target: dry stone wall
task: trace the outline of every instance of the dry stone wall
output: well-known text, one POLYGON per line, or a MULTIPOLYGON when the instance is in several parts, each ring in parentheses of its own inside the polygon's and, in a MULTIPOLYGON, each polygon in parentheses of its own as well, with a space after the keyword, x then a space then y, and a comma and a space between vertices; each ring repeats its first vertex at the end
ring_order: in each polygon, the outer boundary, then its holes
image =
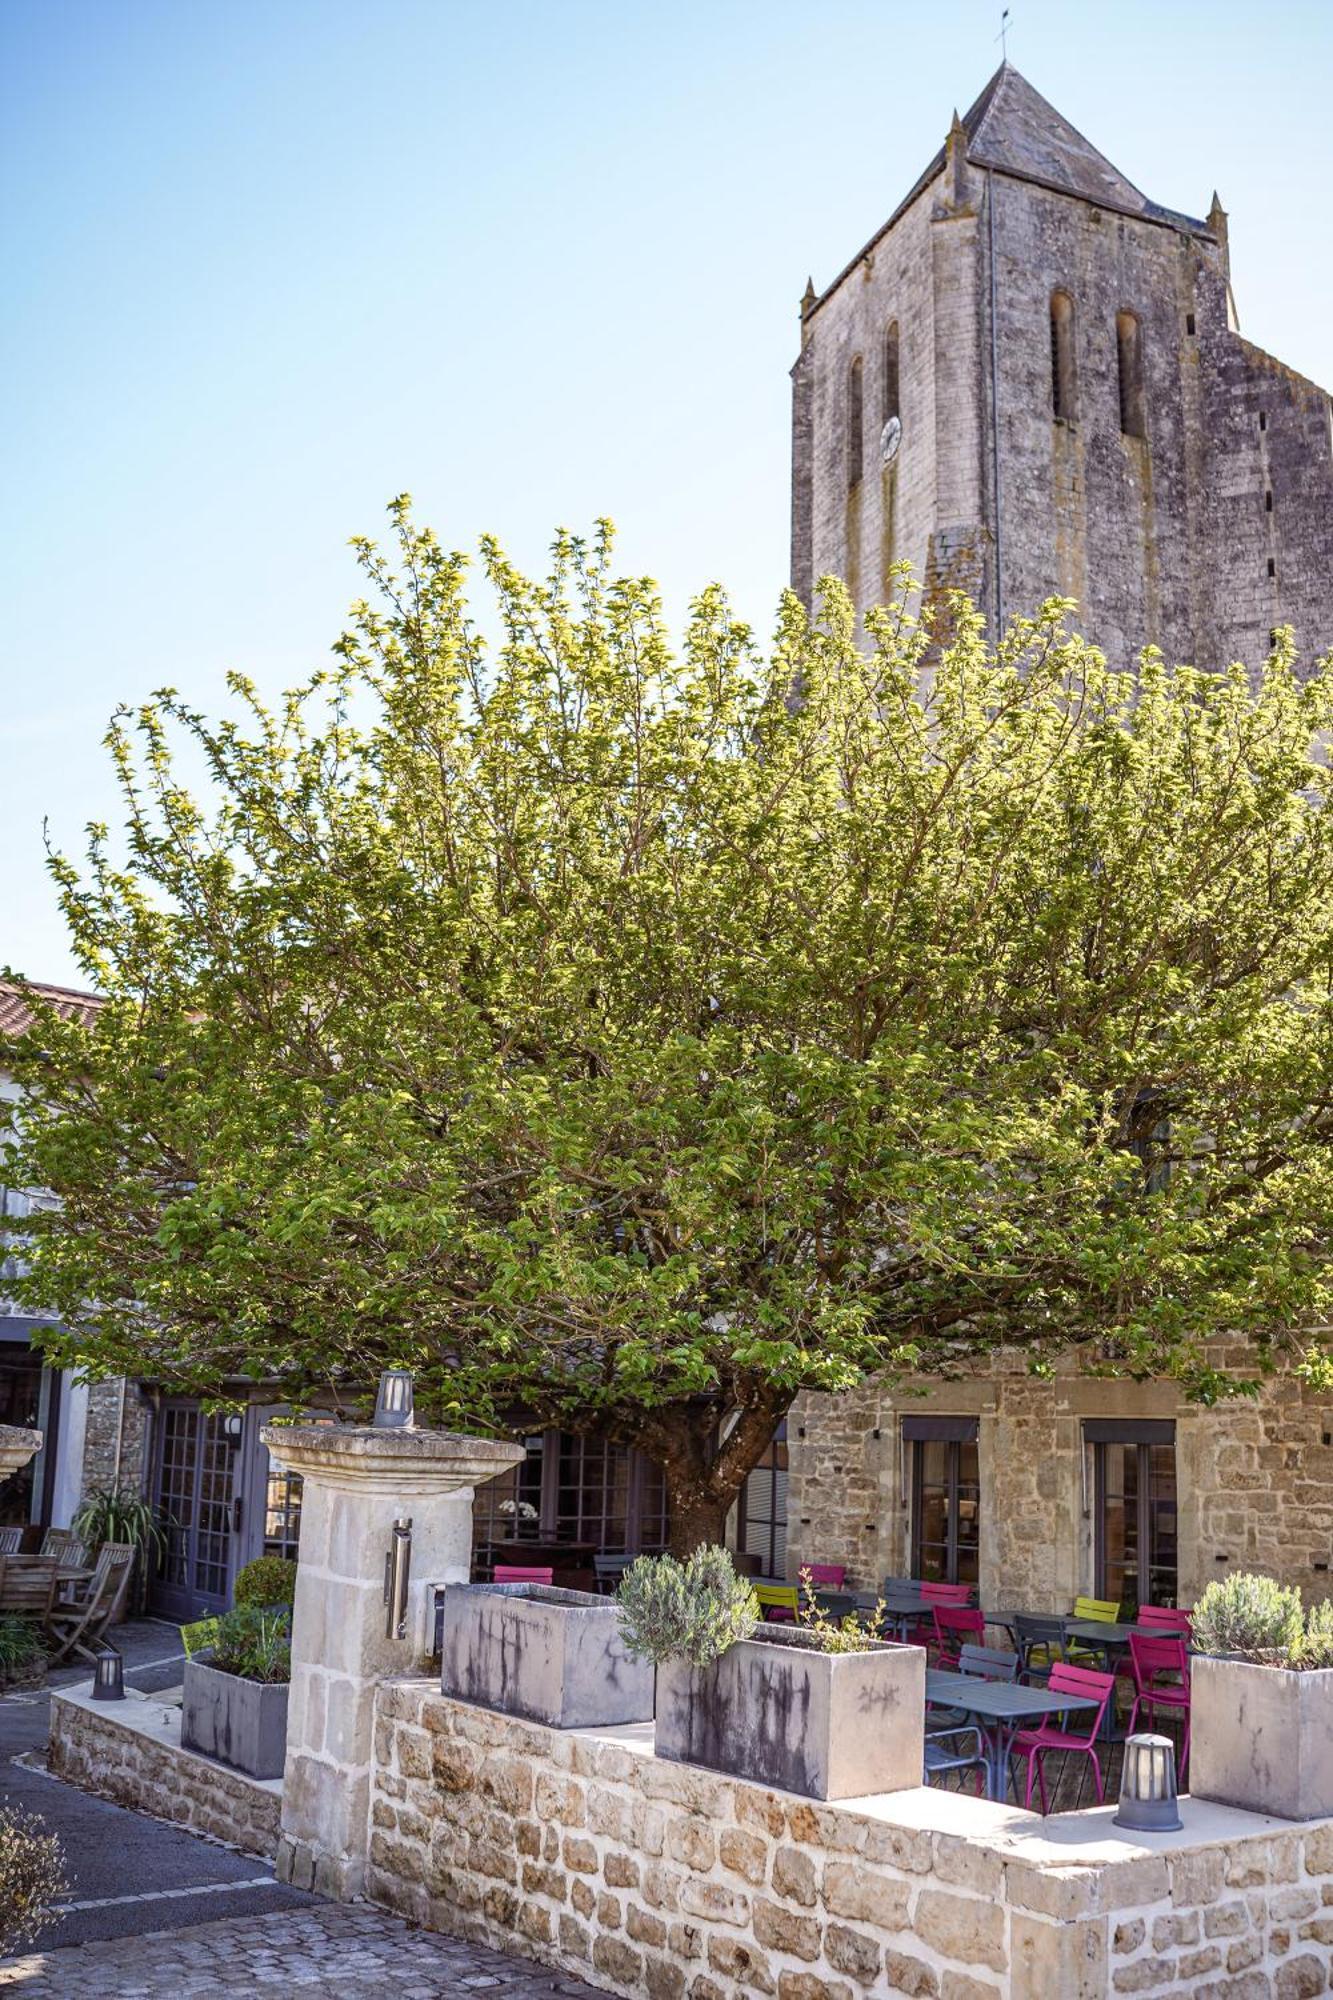
POLYGON ((1036 1819, 979 1802, 918 1793, 828 1807, 653 1757, 649 1735, 556 1732, 441 1697, 427 1684, 395 1682, 379 1690, 368 1894, 414 1920, 585 1975, 611 1992, 646 2000, 858 2000, 861 1995, 905 1994, 931 2000, 1093 2000, 1124 1994, 1195 1994, 1202 2000, 1285 2000, 1328 1991, 1333 1924, 1333 1823, 1292 1830, 1222 1808, 1200 1808, 1214 1837, 1150 1853, 1104 1833, 1084 1847, 1047 1842, 1036 1819), (974 1820, 976 1834, 941 1829, 946 1814, 974 1820))

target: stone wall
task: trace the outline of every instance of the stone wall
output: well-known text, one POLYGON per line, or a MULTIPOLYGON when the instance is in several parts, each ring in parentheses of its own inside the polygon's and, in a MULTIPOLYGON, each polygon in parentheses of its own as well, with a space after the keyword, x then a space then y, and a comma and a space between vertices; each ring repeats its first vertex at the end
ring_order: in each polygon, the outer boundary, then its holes
POLYGON ((119 1378, 92 1383, 89 1389, 83 1460, 83 1493, 120 1484, 139 1490, 146 1475, 146 1457, 150 1416, 133 1382, 119 1378))
POLYGON ((653 1757, 650 1726, 611 1732, 556 1732, 441 1697, 426 1683, 399 1681, 379 1689, 368 1894, 412 1919, 586 1975, 613 1993, 649 2000, 856 2000, 863 1994, 907 1993, 928 2000, 1100 2000, 1100 1995, 1190 1993, 1202 2000, 1285 2000, 1328 1991, 1333 1924, 1333 1821, 1295 1827, 1192 1801, 1183 1833, 1137 1838, 1112 1832, 1109 1810, 1050 1822, 986 1802, 926 1789, 827 1807, 653 1757))
MULTIPOLYGON (((910 1447, 902 1440, 902 1418, 922 1414, 978 1417, 981 1494, 981 1602, 994 1610, 1067 1611, 1077 1593, 1093 1591, 1092 1483, 1081 1428, 1087 1417, 1173 1419, 1176 1426, 1179 1602, 1192 1603, 1208 1582, 1234 1568, 1253 1567, 1298 1586, 1310 1601, 1333 1595, 1333 1398, 1317 1394, 1289 1374, 1267 1383, 1259 1399, 1204 1409, 1183 1402, 1174 1384, 1093 1380, 1067 1371, 1051 1381, 1036 1381, 1002 1358, 991 1372, 950 1383, 867 1384, 846 1397, 802 1395, 788 1416, 788 1574, 795 1576, 802 1561, 844 1562, 852 1583, 865 1588, 910 1569, 910 1447)), ((1241 1369, 1246 1356, 1217 1350, 1213 1358, 1241 1369)))
POLYGON ((279 1782, 258 1780, 180 1747, 180 1707, 165 1700, 128 1692, 124 1703, 94 1703, 88 1694, 63 1691, 52 1694, 48 1762, 53 1774, 121 1805, 178 1823, 247 1852, 271 1858, 278 1844, 281 1790, 279 1782))

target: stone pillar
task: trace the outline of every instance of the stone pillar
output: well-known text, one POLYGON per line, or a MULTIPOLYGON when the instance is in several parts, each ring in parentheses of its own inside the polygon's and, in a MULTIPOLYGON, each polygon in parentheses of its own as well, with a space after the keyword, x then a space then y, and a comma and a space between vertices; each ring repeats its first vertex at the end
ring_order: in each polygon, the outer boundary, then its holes
POLYGON ((20 1427, 0 1425, 0 1482, 25 1466, 42 1446, 42 1434, 38 1431, 20 1427))
POLYGON ((429 1430, 303 1425, 266 1427, 261 1436, 276 1464, 304 1478, 298 1573, 292 1633, 292 1676, 277 1873, 281 1879, 345 1900, 361 1892, 367 1855, 374 1691, 377 1681, 408 1672, 425 1652, 430 1585, 468 1580, 471 1561, 473 1489, 523 1459, 521 1446, 429 1430), (410 1589, 404 1638, 386 1637, 385 1560, 399 1516, 412 1520, 410 1589))

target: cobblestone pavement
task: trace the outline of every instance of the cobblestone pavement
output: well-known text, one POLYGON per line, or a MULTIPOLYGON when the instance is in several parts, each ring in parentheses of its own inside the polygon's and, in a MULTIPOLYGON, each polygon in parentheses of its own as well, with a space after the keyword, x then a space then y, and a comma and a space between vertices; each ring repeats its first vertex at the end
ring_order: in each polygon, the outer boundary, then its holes
POLYGON ((197 1925, 176 1931, 107 1940, 32 1954, 0 1963, 0 1988, 26 2000, 131 2000, 131 1996, 192 2000, 242 1993, 308 1996, 308 2000, 372 2000, 372 1996, 412 1995, 412 2000, 444 2000, 447 1995, 479 2000, 602 2000, 597 1990, 574 1978, 444 1936, 415 1929, 393 1916, 363 1906, 321 1905, 197 1925))

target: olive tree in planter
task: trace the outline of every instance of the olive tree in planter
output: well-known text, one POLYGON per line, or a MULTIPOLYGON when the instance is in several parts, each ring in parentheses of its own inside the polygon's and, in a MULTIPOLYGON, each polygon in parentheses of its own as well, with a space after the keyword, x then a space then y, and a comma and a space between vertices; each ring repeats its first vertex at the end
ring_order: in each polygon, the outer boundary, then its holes
MULTIPOLYGON (((237 1578, 235 1607, 218 1620, 208 1656, 186 1659, 182 1711, 182 1746, 213 1757, 258 1778, 282 1777, 285 1762, 290 1674, 290 1603, 264 1604, 246 1600, 245 1569, 237 1578)), ((287 1589, 287 1577, 277 1580, 287 1589)))
POLYGON ((716 1547, 699 1550, 682 1565, 669 1556, 639 1559, 623 1578, 618 1596, 628 1649, 656 1664, 656 1751, 664 1758, 695 1763, 824 1801, 919 1787, 923 1774, 924 1654, 919 1648, 875 1642, 850 1619, 838 1627, 814 1616, 790 1626, 760 1624, 753 1588, 736 1575, 728 1551, 716 1547))
POLYGON ((1194 1609, 1191 1685, 1190 1788, 1192 1795, 1299 1821, 1333 1813, 1333 1604, 1325 1602, 1304 1615, 1299 1593, 1262 1576, 1238 1573, 1208 1586, 1194 1609))
POLYGON ((653 1678, 650 1665, 628 1653, 614 1601, 594 1594, 534 1583, 450 1585, 444 1595, 441 1690, 447 1695, 560 1728, 607 1726, 648 1720, 653 1714, 653 1678))

